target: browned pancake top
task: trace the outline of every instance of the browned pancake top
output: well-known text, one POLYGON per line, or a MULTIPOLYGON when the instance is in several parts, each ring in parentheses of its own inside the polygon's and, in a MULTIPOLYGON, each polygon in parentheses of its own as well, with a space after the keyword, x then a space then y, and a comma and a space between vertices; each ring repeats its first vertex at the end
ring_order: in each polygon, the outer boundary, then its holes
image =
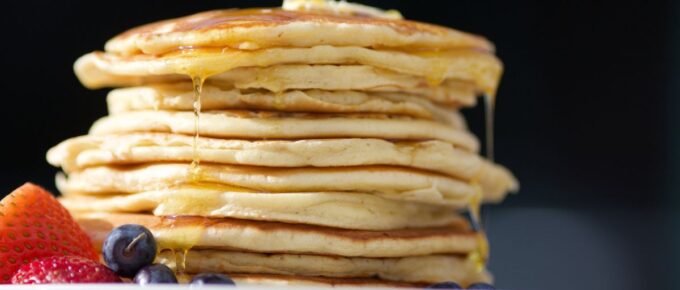
POLYGON ((228 9, 207 11, 178 18, 165 20, 141 26, 127 31, 116 37, 122 39, 137 34, 158 33, 158 29, 168 24, 174 24, 173 29, 164 33, 196 31, 204 31, 218 29, 245 28, 259 26, 275 26, 298 22, 360 24, 380 25, 389 26, 402 34, 425 33, 437 35, 443 35, 449 32, 449 28, 432 24, 428 24, 414 21, 379 18, 358 14, 349 15, 307 11, 288 11, 277 8, 251 8, 249 9, 228 9))
MULTIPOLYGON (((493 51, 493 45, 482 37, 437 25, 408 20, 380 18, 359 13, 343 14, 319 11, 289 11, 278 8, 252 8, 250 9, 229 9, 208 11, 178 18, 160 21, 131 29, 113 38, 113 42, 123 42, 131 38, 143 39, 147 41, 154 41, 161 37, 169 35, 185 35, 191 33, 217 32, 222 36, 229 35, 234 31, 253 28, 271 28, 295 23, 352 25, 357 26, 384 27, 404 36, 410 36, 415 34, 446 38, 455 35, 455 39, 461 40, 456 44, 456 48, 470 48, 485 51, 493 51)), ((178 47, 168 47, 155 53, 166 52, 170 50, 191 48, 197 46, 190 41, 178 47)), ((208 46, 225 46, 224 43, 204 43, 199 47, 208 46)), ((249 39, 245 36, 244 41, 258 42, 258 39, 249 39)), ((372 47, 380 47, 385 44, 373 43, 372 47)), ((419 49, 415 46, 410 49, 419 49)))
POLYGON ((452 30, 446 27, 430 24, 407 20, 378 18, 367 15, 357 14, 348 15, 340 14, 306 11, 288 11, 277 8, 251 8, 249 9, 228 9, 207 11, 187 16, 155 22, 131 29, 118 35, 115 39, 123 39, 135 35, 198 31, 204 31, 220 29, 246 28, 260 26, 278 26, 296 22, 356 24, 387 26, 403 34, 408 35, 416 33, 424 33, 436 35, 446 35, 452 30), (172 29, 168 30, 164 29, 168 24, 173 24, 172 29))

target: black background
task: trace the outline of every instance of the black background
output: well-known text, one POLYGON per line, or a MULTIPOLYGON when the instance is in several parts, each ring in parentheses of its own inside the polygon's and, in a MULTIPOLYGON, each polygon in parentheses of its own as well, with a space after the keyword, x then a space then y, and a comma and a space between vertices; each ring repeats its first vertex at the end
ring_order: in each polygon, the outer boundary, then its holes
MULTIPOLYGON (((500 287, 512 289, 670 289, 680 286, 677 268, 680 221, 678 213, 679 197, 680 136, 677 127, 680 122, 680 3, 641 1, 535 1, 366 1, 363 3, 399 10, 408 18, 441 24, 484 35, 493 41, 506 69, 498 95, 496 145, 496 159, 514 171, 523 185, 520 194, 508 198, 504 204, 486 210, 492 247, 491 266, 500 287)), ((106 114, 104 98, 107 90, 89 91, 80 85, 72 72, 72 63, 79 55, 101 48, 108 38, 135 25, 214 8, 258 6, 278 6, 281 1, 6 1, 2 3, 0 61, 3 76, 0 80, 0 125, 2 129, 0 191, 6 193, 26 181, 33 181, 53 189, 53 177, 57 170, 43 160, 46 150, 65 138, 84 134, 95 119, 106 114)), ((483 132, 481 107, 466 112, 472 127, 480 137, 483 132)))

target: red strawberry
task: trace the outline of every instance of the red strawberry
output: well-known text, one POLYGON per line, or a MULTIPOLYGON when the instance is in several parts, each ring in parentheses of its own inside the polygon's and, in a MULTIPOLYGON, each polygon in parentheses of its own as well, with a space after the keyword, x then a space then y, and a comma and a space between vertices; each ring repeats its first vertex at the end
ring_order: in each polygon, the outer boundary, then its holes
POLYGON ((105 266, 89 259, 76 256, 54 256, 45 258, 38 259, 28 264, 22 265, 11 279, 12 284, 23 284, 72 283, 116 283, 122 281, 115 273, 105 266))
POLYGON ((0 201, 0 284, 6 284, 21 265, 29 263, 38 258, 60 255, 73 255, 80 256, 97 261, 98 257, 89 238, 72 218, 65 208, 48 192, 42 188, 30 183, 26 183, 0 201))

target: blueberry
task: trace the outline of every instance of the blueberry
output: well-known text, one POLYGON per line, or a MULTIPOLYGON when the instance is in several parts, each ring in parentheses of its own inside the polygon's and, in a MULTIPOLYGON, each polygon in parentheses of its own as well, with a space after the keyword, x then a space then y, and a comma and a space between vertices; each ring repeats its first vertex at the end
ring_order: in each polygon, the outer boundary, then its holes
POLYGON ((157 244, 151 232, 143 226, 128 224, 114 229, 107 237, 103 244, 102 254, 105 261, 109 268, 115 272, 120 276, 130 278, 134 276, 143 267, 152 264, 155 258, 157 250, 157 244))
POLYGON ((462 290, 462 288, 457 283, 453 282, 440 282, 442 283, 437 283, 429 286, 425 289, 445 289, 458 290, 462 290))
POLYGON ((162 264, 154 264, 152 265, 146 266, 139 270, 139 271, 134 278, 134 282, 141 285, 152 284, 177 284, 178 282, 176 277, 174 273, 171 269, 166 266, 162 264))
POLYGON ((485 283, 475 283, 467 287, 468 290, 494 290, 497 289, 493 286, 489 284, 485 283))
POLYGON ((212 284, 231 285, 235 285, 234 281, 230 277, 226 275, 214 273, 202 273, 202 274, 195 275, 189 284, 196 285, 212 284))

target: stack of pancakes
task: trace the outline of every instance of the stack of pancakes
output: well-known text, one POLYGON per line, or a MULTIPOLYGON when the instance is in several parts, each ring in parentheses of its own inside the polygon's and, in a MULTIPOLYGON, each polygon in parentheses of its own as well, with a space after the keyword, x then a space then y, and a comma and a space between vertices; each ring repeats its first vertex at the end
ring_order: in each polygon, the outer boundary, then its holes
POLYGON ((482 266, 486 255, 484 238, 460 213, 468 208, 476 212, 480 202, 500 202, 507 192, 516 190, 517 183, 508 170, 479 156, 479 141, 468 131, 458 109, 475 105, 478 95, 493 96, 503 67, 494 55, 492 44, 480 37, 442 27, 400 19, 400 14, 342 2, 288 1, 283 8, 211 11, 134 28, 108 41, 105 52, 88 53, 75 63, 75 72, 83 84, 89 88, 118 87, 108 95, 109 115, 94 123, 88 135, 67 140, 48 151, 48 162, 63 169, 57 180, 63 202, 98 243, 115 226, 131 223, 144 225, 154 233, 162 250, 158 259, 187 275, 205 272, 228 273, 239 282, 268 283, 315 283, 341 285, 419 285, 452 280, 464 285, 491 279, 482 266))

